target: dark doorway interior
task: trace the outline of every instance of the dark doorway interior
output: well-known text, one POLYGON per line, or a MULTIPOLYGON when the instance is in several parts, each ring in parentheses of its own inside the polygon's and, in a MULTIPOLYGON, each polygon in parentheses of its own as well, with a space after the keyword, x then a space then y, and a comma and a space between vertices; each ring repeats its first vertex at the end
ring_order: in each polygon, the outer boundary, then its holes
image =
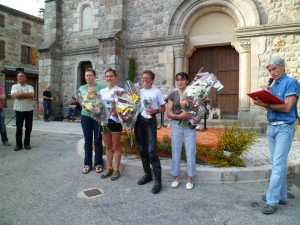
POLYGON ((92 68, 92 65, 90 61, 84 61, 82 62, 81 62, 79 66, 80 74, 80 82, 79 86, 86 84, 85 75, 84 77, 85 71, 88 68, 92 68))

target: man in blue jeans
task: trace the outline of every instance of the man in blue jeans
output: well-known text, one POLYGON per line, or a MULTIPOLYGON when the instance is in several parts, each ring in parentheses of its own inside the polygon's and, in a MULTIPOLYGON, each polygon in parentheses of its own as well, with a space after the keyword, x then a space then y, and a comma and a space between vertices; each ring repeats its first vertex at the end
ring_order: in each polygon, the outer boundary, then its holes
POLYGON ((278 204, 286 205, 287 199, 287 191, 286 168, 287 160, 294 136, 295 130, 295 121, 297 121, 298 115, 297 108, 297 104, 299 96, 300 86, 299 82, 285 73, 285 63, 283 59, 278 56, 274 56, 266 61, 265 67, 270 73, 275 82, 272 87, 268 87, 271 93, 284 101, 284 104, 270 104, 262 102, 261 99, 253 100, 254 104, 265 108, 268 110, 267 117, 269 124, 267 130, 267 135, 270 155, 270 159, 272 166, 272 174, 271 174, 269 186, 267 194, 262 196, 262 200, 266 202, 266 204, 262 210, 262 213, 267 214, 273 214, 275 211, 278 204))
POLYGON ((53 100, 52 94, 51 91, 51 86, 47 86, 47 88, 43 93, 43 98, 44 114, 44 120, 45 122, 49 122, 49 119, 52 112, 51 100, 53 100))
POLYGON ((77 102, 76 98, 72 98, 72 102, 68 105, 68 114, 67 118, 70 119, 76 119, 74 118, 78 115, 80 115, 82 108, 79 102, 77 102))

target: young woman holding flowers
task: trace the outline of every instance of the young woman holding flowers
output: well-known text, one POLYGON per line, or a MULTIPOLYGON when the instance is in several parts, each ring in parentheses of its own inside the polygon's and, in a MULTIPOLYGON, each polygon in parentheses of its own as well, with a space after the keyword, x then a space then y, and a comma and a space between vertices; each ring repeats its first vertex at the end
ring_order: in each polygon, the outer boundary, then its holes
POLYGON ((93 142, 94 138, 95 151, 95 155, 94 162, 96 173, 100 173, 104 170, 102 168, 103 160, 102 156, 103 152, 102 139, 100 133, 99 135, 100 127, 99 122, 91 117, 95 116, 90 113, 93 110, 98 111, 96 112, 103 110, 98 107, 96 107, 94 103, 92 105, 93 99, 100 99, 99 92, 104 87, 96 82, 96 72, 91 68, 85 69, 85 79, 87 84, 83 85, 78 89, 77 94, 81 102, 82 107, 81 116, 81 125, 83 130, 85 142, 84 148, 85 152, 84 163, 84 167, 82 171, 84 174, 88 173, 92 170, 93 142), (95 107, 91 110, 90 107, 95 107))
POLYGON ((155 178, 155 183, 151 191, 154 195, 160 192, 162 188, 161 175, 161 167, 160 160, 157 154, 157 150, 156 146, 157 142, 157 122, 155 114, 159 113, 163 113, 165 110, 165 102, 162 94, 160 90, 156 88, 152 87, 155 78, 155 74, 151 70, 147 70, 143 72, 141 80, 144 88, 140 90, 140 98, 141 106, 134 129, 136 139, 136 143, 140 154, 145 175, 138 181, 138 185, 143 185, 153 180, 150 168, 150 163, 152 166, 155 178), (151 107, 147 108, 145 107, 144 102, 145 99, 151 99, 151 107))
POLYGON ((108 110, 108 115, 107 122, 109 130, 107 133, 104 129, 102 132, 102 137, 104 141, 106 148, 107 168, 100 177, 104 179, 111 176, 111 180, 117 180, 120 176, 120 170, 121 154, 122 154, 120 141, 121 137, 122 126, 119 120, 116 110, 114 102, 114 91, 124 91, 124 89, 117 86, 116 84, 117 78, 117 74, 114 69, 108 68, 105 73, 105 76, 107 87, 99 91, 101 95, 103 100, 107 106, 108 110), (113 157, 115 162, 115 169, 113 169, 113 157))
MULTIPOLYGON (((168 97, 167 113, 168 118, 172 119, 172 160, 171 173, 174 177, 174 181, 170 184, 174 188, 178 187, 180 183, 180 164, 183 139, 184 140, 186 153, 187 163, 187 172, 188 176, 186 185, 186 189, 191 190, 193 187, 193 178, 196 174, 196 129, 191 129, 188 125, 189 119, 192 119, 192 114, 182 111, 180 99, 186 87, 190 83, 189 75, 183 72, 181 72, 175 75, 176 82, 178 89, 171 92, 168 97), (178 124, 183 120, 187 120, 187 122, 182 125, 178 124)), ((199 123, 201 121, 194 121, 195 123, 199 123)))

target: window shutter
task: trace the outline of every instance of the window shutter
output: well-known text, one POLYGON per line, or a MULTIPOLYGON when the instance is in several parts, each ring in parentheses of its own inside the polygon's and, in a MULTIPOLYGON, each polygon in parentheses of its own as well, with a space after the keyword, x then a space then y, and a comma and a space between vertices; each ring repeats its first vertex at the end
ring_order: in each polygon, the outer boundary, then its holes
POLYGON ((2 40, 0 40, 0 58, 1 60, 5 59, 5 42, 2 40))
POLYGON ((23 45, 21 47, 21 62, 23 63, 27 63, 27 46, 23 45))
POLYGON ((32 52, 31 56, 32 56, 31 64, 33 65, 37 65, 36 64, 37 53, 36 48, 31 48, 32 52))

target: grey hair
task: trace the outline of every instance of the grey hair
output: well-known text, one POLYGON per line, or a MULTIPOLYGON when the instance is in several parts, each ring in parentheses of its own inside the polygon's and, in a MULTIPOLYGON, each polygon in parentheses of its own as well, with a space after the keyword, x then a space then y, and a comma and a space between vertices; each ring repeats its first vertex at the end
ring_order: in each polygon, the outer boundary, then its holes
POLYGON ((285 67, 285 64, 284 59, 283 59, 279 56, 274 56, 268 59, 267 60, 265 63, 265 66, 266 70, 269 65, 273 65, 275 67, 280 66, 285 67))

